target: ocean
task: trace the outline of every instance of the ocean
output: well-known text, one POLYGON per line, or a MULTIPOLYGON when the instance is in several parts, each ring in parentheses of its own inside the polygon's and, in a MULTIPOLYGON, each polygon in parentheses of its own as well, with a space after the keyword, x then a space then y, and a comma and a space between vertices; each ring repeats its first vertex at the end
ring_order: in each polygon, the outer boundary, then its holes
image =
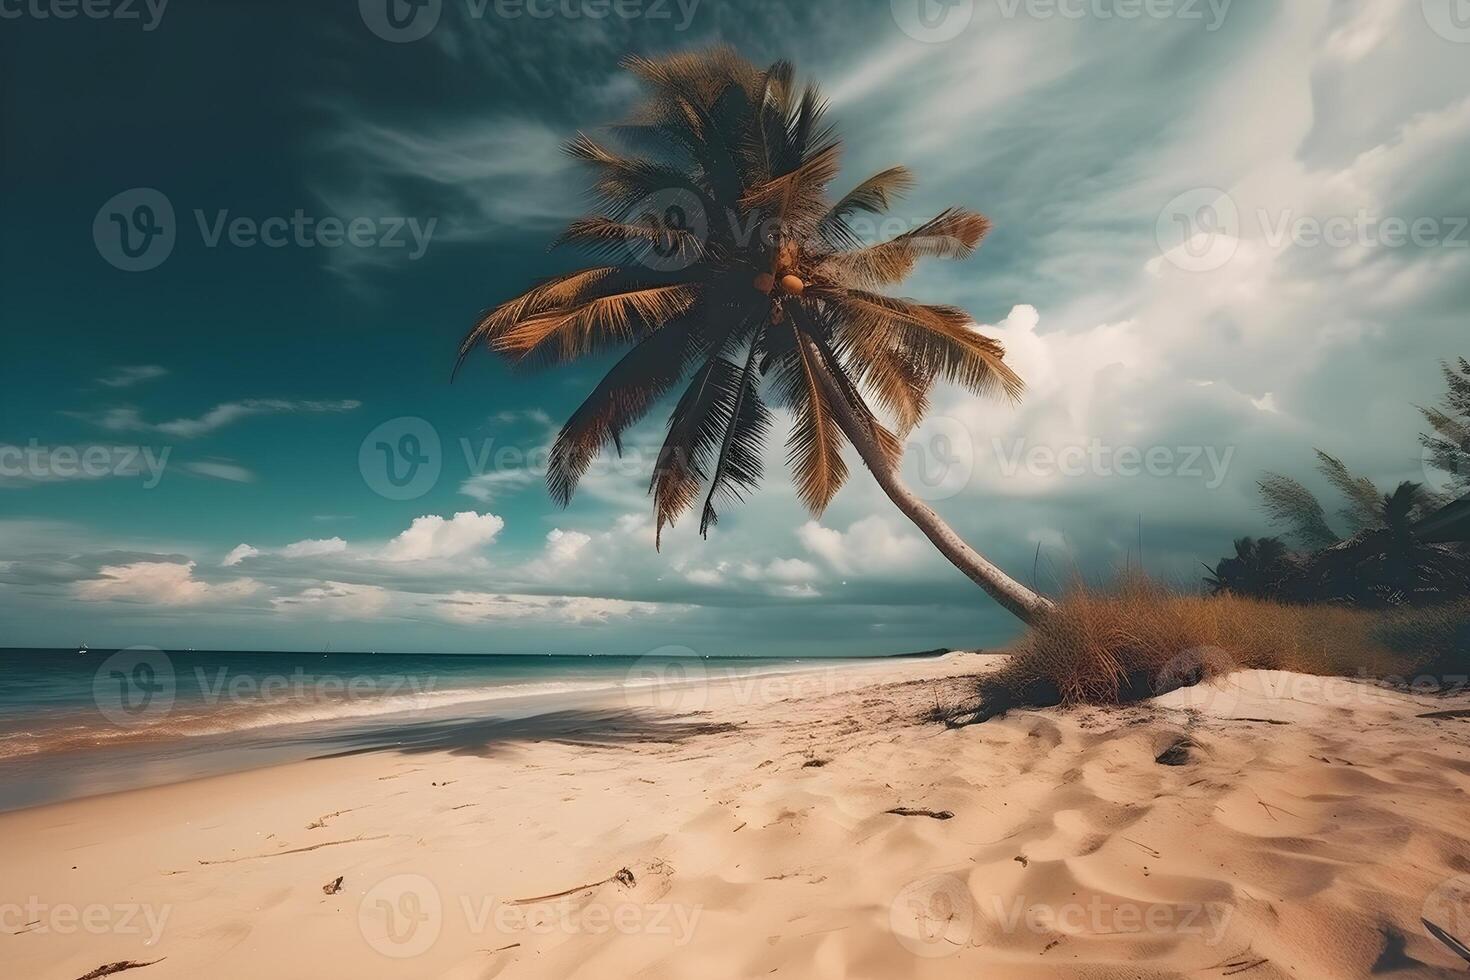
POLYGON ((656 707, 662 716, 698 712, 705 681, 742 676, 768 685, 858 662, 853 660, 670 656, 549 656, 165 651, 136 647, 128 650, 0 650, 0 810, 399 743, 416 732, 462 723, 517 719, 577 710, 640 711, 656 707))

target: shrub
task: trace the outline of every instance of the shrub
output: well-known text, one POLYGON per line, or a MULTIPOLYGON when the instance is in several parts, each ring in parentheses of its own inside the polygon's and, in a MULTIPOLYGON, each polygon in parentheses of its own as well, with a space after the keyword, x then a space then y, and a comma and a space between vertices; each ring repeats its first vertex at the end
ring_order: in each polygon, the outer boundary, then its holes
POLYGON ((1107 589, 1077 585, 1059 601, 1056 611, 1018 640, 1005 667, 981 680, 978 721, 1015 707, 1066 704, 1114 704, 1143 699, 1239 669, 1279 669, 1311 674, 1379 678, 1433 674, 1443 677, 1470 672, 1470 600, 1434 608, 1376 611, 1328 605, 1291 605, 1225 593, 1211 597, 1182 595, 1144 577, 1127 576, 1107 589))

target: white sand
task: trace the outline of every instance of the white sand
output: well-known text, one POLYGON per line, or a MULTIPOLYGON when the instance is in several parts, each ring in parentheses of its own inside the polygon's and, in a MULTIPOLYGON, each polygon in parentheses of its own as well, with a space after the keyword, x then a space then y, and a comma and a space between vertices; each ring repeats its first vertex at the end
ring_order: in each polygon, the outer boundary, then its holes
POLYGON ((1452 931, 1470 932, 1470 857, 1470 721, 1416 716, 1470 706, 1470 700, 1411 697, 1355 684, 1256 672, 1130 709, 1026 712, 954 732, 915 720, 937 698, 951 700, 989 660, 962 656, 759 681, 721 681, 655 693, 641 710, 565 717, 550 740, 488 744, 473 730, 435 747, 328 759, 0 814, 0 974, 73 980, 113 960, 162 960, 122 975, 128 980, 377 977, 795 977, 1244 977, 1248 979, 1463 976, 1466 965, 1423 931, 1425 911, 1452 931), (1154 759, 1187 732, 1196 744, 1184 766, 1163 766, 1154 759), (899 806, 953 812, 950 820, 885 814, 899 806), (342 876, 341 892, 327 896, 321 886, 342 876))

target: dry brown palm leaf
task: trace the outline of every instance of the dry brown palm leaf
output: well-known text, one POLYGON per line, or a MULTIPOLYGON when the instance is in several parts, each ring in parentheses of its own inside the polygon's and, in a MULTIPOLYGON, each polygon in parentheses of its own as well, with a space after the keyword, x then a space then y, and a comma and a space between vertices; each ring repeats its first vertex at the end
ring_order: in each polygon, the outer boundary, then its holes
POLYGON ((684 283, 643 287, 594 299, 575 307, 550 311, 509 325, 492 342, 496 351, 518 362, 534 356, 558 360, 570 360, 608 347, 632 342, 662 323, 688 311, 696 301, 700 291, 697 285, 684 283))
POLYGON ((959 209, 950 209, 911 232, 882 243, 828 257, 820 267, 824 275, 859 288, 878 287, 901 282, 909 276, 919 259, 928 257, 951 259, 965 258, 972 254, 989 230, 990 220, 980 214, 959 209))

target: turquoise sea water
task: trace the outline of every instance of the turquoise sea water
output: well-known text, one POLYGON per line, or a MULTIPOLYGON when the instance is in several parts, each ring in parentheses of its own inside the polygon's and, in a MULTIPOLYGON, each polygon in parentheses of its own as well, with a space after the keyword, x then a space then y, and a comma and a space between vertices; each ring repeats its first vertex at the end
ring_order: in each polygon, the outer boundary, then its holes
POLYGON ((651 706, 670 716, 698 711, 702 683, 731 676, 771 680, 850 664, 854 661, 693 657, 545 656, 161 651, 149 648, 124 650, 0 650, 0 810, 400 742, 449 725, 523 719, 585 711, 646 713, 651 706))

